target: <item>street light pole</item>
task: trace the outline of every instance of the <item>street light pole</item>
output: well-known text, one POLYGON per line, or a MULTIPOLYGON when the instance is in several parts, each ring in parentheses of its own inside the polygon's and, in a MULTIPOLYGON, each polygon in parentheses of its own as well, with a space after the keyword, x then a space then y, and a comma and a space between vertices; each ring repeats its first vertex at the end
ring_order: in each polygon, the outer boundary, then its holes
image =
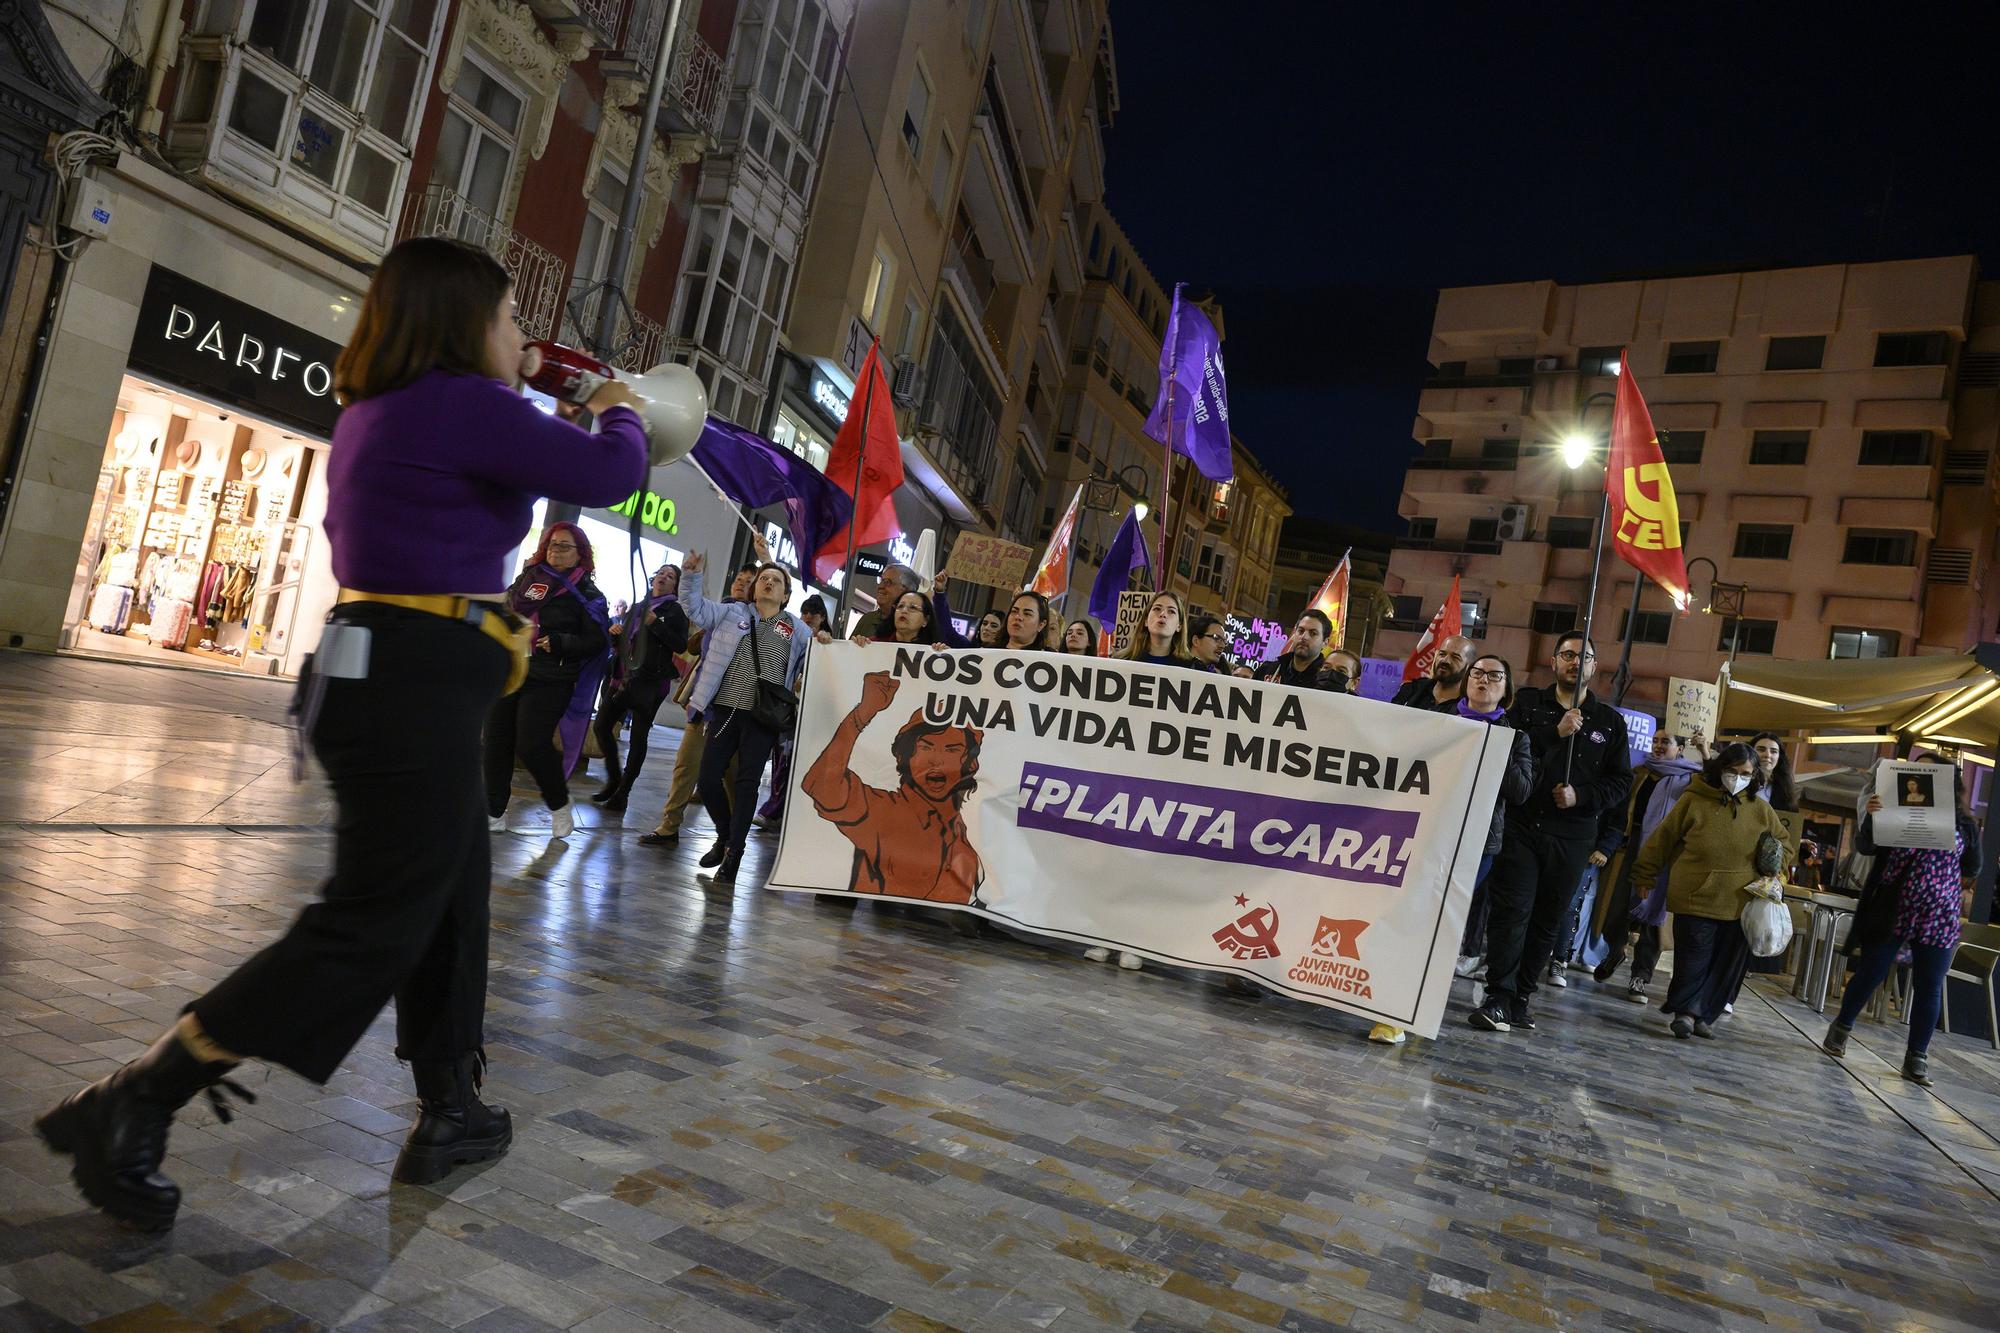
MULTIPOLYGON (((1609 492, 1600 484, 1600 512, 1593 545, 1593 562, 1582 628, 1583 639, 1579 651, 1579 674, 1576 694, 1571 706, 1579 708, 1588 694, 1583 654, 1592 653, 1591 665, 1594 670, 1594 650, 1591 637, 1609 509, 1609 492)), ((1561 444, 1563 461, 1572 470, 1579 469, 1594 456, 1597 439, 1583 434, 1581 424, 1594 404, 1601 400, 1615 401, 1615 393, 1599 392, 1589 396, 1580 407, 1578 413, 1579 428, 1565 437, 1561 444)), ((1564 783, 1568 783, 1575 745, 1572 733, 1566 759, 1564 783)))

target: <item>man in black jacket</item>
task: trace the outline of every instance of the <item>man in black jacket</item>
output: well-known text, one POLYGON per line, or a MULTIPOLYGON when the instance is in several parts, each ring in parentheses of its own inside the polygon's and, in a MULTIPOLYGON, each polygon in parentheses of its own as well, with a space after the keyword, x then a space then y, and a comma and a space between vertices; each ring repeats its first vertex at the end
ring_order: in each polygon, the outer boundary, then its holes
POLYGON ((1391 702, 1400 706, 1416 707, 1431 711, 1448 712, 1453 710, 1464 693, 1464 676, 1474 651, 1472 641, 1460 634, 1445 638, 1434 655, 1428 676, 1420 676, 1405 683, 1392 698, 1391 702))
POLYGON ((648 752, 651 728, 661 704, 671 692, 677 673, 673 658, 687 648, 691 625, 677 600, 680 572, 678 565, 668 564, 656 571, 649 586, 649 596, 641 599, 613 629, 615 657, 610 686, 594 721, 594 731, 607 768, 606 787, 591 799, 611 813, 623 812, 648 752), (628 759, 621 770, 616 734, 628 714, 633 719, 628 759))
POLYGON ((1625 799, 1631 782, 1624 718, 1587 688, 1596 668, 1594 652, 1579 631, 1561 635, 1552 660, 1556 681, 1549 687, 1521 689, 1509 714, 1510 725, 1528 735, 1540 779, 1530 800, 1508 811, 1502 848, 1489 876, 1488 969, 1485 1001, 1468 1018, 1472 1026, 1492 1032, 1535 1027, 1528 1004, 1599 834, 1600 817, 1625 799))
POLYGON ((1280 657, 1249 672, 1255 680, 1319 689, 1336 689, 1325 669, 1324 654, 1332 629, 1330 618, 1318 609, 1308 608, 1298 618, 1284 652, 1280 657))

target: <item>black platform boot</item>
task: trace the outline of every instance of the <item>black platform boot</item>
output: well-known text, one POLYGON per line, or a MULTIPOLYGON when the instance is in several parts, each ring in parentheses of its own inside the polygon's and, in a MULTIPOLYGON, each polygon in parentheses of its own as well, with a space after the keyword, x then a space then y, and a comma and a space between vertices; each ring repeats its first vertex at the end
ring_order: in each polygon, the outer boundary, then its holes
POLYGON ((484 1062, 482 1053, 468 1051, 449 1061, 412 1061, 412 1070, 420 1100, 420 1114, 394 1167, 393 1179, 408 1184, 429 1184, 442 1178, 457 1166, 489 1161, 504 1155, 511 1143, 511 1119, 506 1109, 484 1104, 478 1096, 484 1062))
POLYGON ((215 1086, 220 1083, 245 1100, 255 1102, 254 1094, 225 1079, 235 1062, 199 1060, 171 1029, 137 1060, 73 1095, 34 1122, 37 1133, 54 1152, 73 1156, 72 1177, 88 1201, 122 1223, 142 1230, 159 1231, 172 1227, 182 1197, 179 1187, 159 1173, 175 1111, 205 1089, 225 1124, 234 1114, 215 1086))

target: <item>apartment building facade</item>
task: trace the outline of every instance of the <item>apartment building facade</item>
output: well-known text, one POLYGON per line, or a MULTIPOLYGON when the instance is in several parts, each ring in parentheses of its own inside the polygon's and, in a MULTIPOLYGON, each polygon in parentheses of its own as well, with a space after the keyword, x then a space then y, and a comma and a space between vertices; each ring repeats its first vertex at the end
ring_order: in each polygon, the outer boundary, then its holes
POLYGON ((1633 571, 1607 556, 1592 622, 1607 680, 1631 629, 1631 701, 1660 701, 1669 676, 1712 679, 1731 655, 1816 659, 1961 651, 1994 632, 1995 392, 2000 380, 1995 283, 1980 283, 1975 259, 1964 257, 1674 277, 1572 286, 1535 282, 1441 291, 1428 355, 1437 372, 1422 393, 1413 433, 1420 444, 1399 504, 1409 532, 1397 540, 1384 585, 1393 603, 1377 653, 1407 654, 1455 575, 1461 576, 1467 630, 1524 667, 1546 661, 1558 633, 1581 623, 1592 563, 1615 367, 1622 346, 1650 406, 1675 485, 1693 594, 1691 614, 1679 615, 1655 586, 1641 587, 1635 618, 1633 571), (1572 472, 1558 456, 1558 441, 1577 429, 1601 442, 1597 459, 1572 472))
MULTIPOLYGON (((666 99, 646 166, 636 238, 623 271, 609 271, 646 86, 673 0, 418 0, 394 5, 317 0, 207 0, 136 7, 88 0, 70 7, 47 58, 90 72, 113 134, 63 141, 52 198, 24 230, 32 281, 13 284, 6 324, 43 355, 15 362, 7 390, 27 403, 26 425, 10 439, 0 517, 0 636, 8 643, 289 675, 312 645, 334 590, 319 522, 333 416, 331 366, 352 325, 371 265, 400 237, 444 233, 489 248, 514 275, 522 323, 530 333, 595 346, 599 303, 623 294, 607 355, 634 370, 667 358, 666 328, 693 206, 697 162, 717 141, 736 0, 683 0, 670 48, 666 99)), ((655 537, 692 545, 696 515, 655 537)))

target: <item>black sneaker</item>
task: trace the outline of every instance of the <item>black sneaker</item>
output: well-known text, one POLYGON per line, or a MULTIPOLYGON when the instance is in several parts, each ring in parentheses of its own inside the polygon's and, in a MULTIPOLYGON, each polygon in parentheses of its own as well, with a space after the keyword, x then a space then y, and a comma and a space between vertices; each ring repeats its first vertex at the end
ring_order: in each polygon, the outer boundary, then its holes
POLYGON ((712 884, 734 884, 741 862, 741 853, 730 853, 723 858, 711 879, 712 884))
POLYGON ((1481 1030, 1503 1033, 1510 1031, 1509 1012, 1505 1003, 1496 998, 1491 998, 1470 1013, 1467 1020, 1470 1025, 1481 1030))
POLYGON ((720 866, 728 856, 728 845, 719 838, 712 848, 702 856, 698 863, 701 868, 712 869, 720 866))
POLYGON ((1536 1024, 1526 999, 1516 998, 1512 1003, 1509 1015, 1509 1021, 1513 1029, 1531 1031, 1536 1030, 1536 1024))
POLYGON ((1592 972, 1593 979, 1600 984, 1608 982, 1615 973, 1622 960, 1614 958, 1610 958, 1598 965, 1592 972))

